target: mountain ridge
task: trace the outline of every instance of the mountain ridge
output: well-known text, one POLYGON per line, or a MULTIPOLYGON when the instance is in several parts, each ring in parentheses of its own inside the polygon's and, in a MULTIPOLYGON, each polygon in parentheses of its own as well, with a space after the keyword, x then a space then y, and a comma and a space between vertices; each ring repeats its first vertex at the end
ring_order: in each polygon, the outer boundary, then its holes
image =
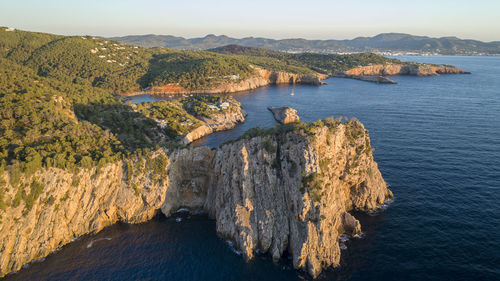
POLYGON ((371 37, 357 37, 353 39, 338 40, 334 39, 322 40, 312 40, 301 38, 273 39, 261 37, 253 37, 235 38, 224 35, 209 34, 203 37, 187 38, 169 35, 158 35, 154 34, 140 35, 132 35, 117 37, 109 37, 108 39, 144 47, 166 47, 178 49, 184 49, 203 50, 233 44, 255 47, 262 47, 280 51, 299 52, 344 53, 369 52, 388 53, 392 52, 397 53, 401 52, 423 54, 458 55, 500 55, 500 41, 485 42, 471 39, 463 39, 453 36, 439 37, 419 36, 403 33, 382 33, 371 37))

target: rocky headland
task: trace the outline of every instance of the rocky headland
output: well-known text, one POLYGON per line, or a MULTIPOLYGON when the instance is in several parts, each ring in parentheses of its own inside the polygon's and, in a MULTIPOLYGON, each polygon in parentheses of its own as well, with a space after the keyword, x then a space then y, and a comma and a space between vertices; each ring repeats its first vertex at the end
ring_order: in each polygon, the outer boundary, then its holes
MULTIPOLYGON (((351 210, 372 211, 392 196, 373 159, 368 133, 359 121, 338 122, 332 118, 308 124, 299 122, 282 126, 272 130, 251 130, 240 139, 223 145, 218 149, 203 147, 179 149, 168 151, 162 149, 100 167, 72 171, 55 168, 42 169, 31 176, 21 179, 25 187, 23 194, 34 199, 1 210, 0 239, 0 276, 20 269, 23 264, 41 258, 85 233, 96 232, 117 221, 136 223, 148 220, 159 210, 168 215, 180 208, 203 210, 216 220, 217 233, 222 237, 232 240, 246 259, 252 259, 257 251, 268 252, 276 261, 286 250, 292 255, 294 268, 306 270, 315 278, 324 268, 337 265, 340 259, 339 236, 344 233, 353 235, 362 233, 359 222, 350 214, 351 210)), ((13 198, 17 196, 6 171, 1 173, 0 178, 5 184, 6 197, 13 198)))
POLYGON ((381 64, 377 65, 374 65, 359 67, 348 70, 343 73, 348 75, 365 76, 381 76, 404 75, 424 76, 428 76, 444 74, 470 74, 470 72, 463 70, 453 66, 445 65, 417 64, 381 64))
POLYGON ((210 115, 209 117, 203 116, 199 118, 202 124, 202 125, 198 127, 184 135, 181 141, 182 144, 186 145, 198 139, 215 132, 232 129, 238 124, 244 122, 247 114, 241 107, 241 104, 235 100, 235 104, 231 104, 231 110, 227 112, 223 112, 210 115))
POLYGON ((433 76, 443 74, 469 74, 471 73, 453 66, 445 65, 419 64, 411 63, 409 64, 381 64, 358 67, 350 69, 346 71, 334 73, 332 77, 355 79, 358 80, 383 84, 397 84, 397 82, 387 77, 387 76, 400 75, 425 76, 433 76))

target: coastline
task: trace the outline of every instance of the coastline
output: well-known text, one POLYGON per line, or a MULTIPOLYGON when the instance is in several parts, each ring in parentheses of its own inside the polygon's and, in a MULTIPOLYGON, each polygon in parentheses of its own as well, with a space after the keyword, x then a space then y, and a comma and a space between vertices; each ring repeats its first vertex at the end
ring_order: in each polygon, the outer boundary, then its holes
POLYGON ((171 97, 187 95, 210 94, 228 94, 251 90, 271 85, 286 84, 301 84, 306 85, 319 86, 328 84, 322 80, 330 78, 342 78, 353 79, 381 84, 398 84, 387 76, 401 75, 422 76, 432 76, 448 74, 470 74, 470 72, 454 66, 444 65, 430 65, 426 64, 418 65, 406 63, 403 64, 389 64, 383 65, 379 64, 375 65, 357 67, 341 72, 330 74, 303 75, 286 72, 271 71, 259 68, 256 68, 258 75, 239 82, 227 83, 221 83, 209 89, 190 90, 182 87, 177 83, 173 83, 162 86, 150 88, 142 91, 123 93, 117 94, 123 97, 132 97, 142 95, 147 95, 161 97, 171 97))

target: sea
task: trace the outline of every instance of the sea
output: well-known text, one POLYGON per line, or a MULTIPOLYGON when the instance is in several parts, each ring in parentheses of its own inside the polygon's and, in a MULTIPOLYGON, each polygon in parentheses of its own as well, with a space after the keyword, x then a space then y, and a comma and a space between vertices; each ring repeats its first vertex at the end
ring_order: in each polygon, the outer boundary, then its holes
MULTIPOLYGON (((289 106, 295 108, 303 121, 312 121, 330 116, 357 117, 369 131, 376 161, 382 174, 395 196, 395 200, 382 212, 374 214, 353 213, 361 222, 364 235, 360 238, 352 238, 344 243, 340 266, 325 270, 317 280, 500 280, 500 57, 413 56, 398 58, 402 60, 453 65, 473 73, 469 75, 445 75, 428 77, 398 76, 391 77, 400 84, 379 84, 340 78, 330 78, 325 86, 271 86, 233 95, 248 114, 246 122, 231 130, 213 134, 191 144, 216 147, 223 142, 237 137, 250 128, 258 126, 265 128, 276 126, 272 114, 267 110, 267 106, 289 106)), ((138 224, 117 223, 96 234, 86 235, 63 247, 42 260, 30 263, 17 273, 9 275, 3 280, 284 280, 307 280, 311 278, 304 272, 295 270, 288 255, 275 264, 267 254, 260 254, 253 260, 246 263, 232 244, 216 236, 215 222, 202 213, 192 214, 180 212, 168 217, 159 215, 149 222, 138 224)), ((134 97, 134 102, 151 101, 159 98, 147 96, 134 97)))

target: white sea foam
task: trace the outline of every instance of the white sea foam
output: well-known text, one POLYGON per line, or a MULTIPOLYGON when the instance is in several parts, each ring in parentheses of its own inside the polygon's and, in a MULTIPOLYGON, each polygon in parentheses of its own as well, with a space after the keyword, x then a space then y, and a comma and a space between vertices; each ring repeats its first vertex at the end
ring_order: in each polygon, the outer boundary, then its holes
POLYGON ((360 239, 364 237, 364 235, 362 232, 361 234, 357 234, 353 236, 355 238, 360 239))
POLYGON ((342 243, 344 243, 348 241, 351 237, 347 234, 343 234, 339 236, 339 241, 342 243))
POLYGON ((189 209, 185 208, 181 208, 177 210, 176 213, 189 213, 190 212, 189 209))
POLYGON ((346 244, 345 243, 341 243, 340 242, 339 247, 341 250, 346 250, 347 248, 346 244))
POLYGON ((182 222, 182 218, 178 217, 177 219, 176 217, 176 221, 177 223, 182 222))
POLYGON ((241 251, 237 250, 234 246, 233 242, 229 240, 226 241, 226 242, 231 250, 237 255, 241 255, 241 251))
POLYGON ((96 242, 104 240, 112 240, 112 238, 111 238, 105 237, 107 238, 101 238, 92 240, 87 246, 87 248, 91 248, 95 242, 96 242))

